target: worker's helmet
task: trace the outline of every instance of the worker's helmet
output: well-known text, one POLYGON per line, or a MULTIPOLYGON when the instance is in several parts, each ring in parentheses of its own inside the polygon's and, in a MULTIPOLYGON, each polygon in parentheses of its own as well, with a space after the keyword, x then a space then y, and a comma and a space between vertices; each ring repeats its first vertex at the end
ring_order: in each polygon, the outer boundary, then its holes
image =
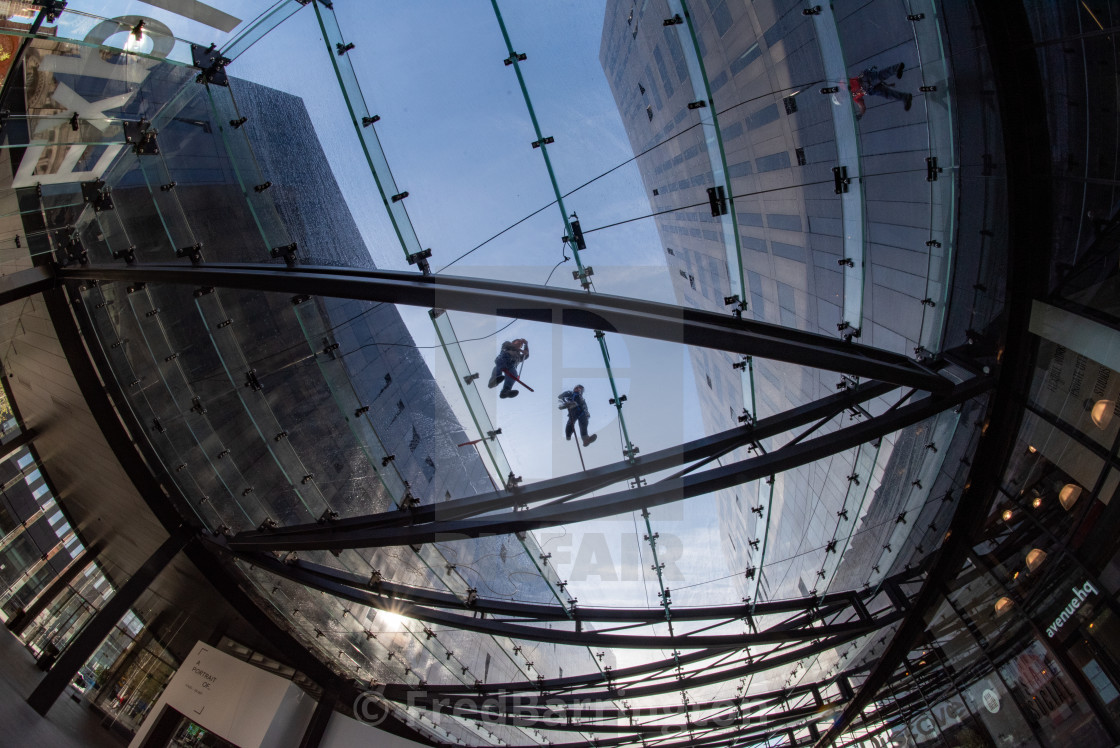
POLYGON ((582 384, 578 384, 573 388, 573 392, 577 392, 582 393, 585 389, 583 385, 582 384))

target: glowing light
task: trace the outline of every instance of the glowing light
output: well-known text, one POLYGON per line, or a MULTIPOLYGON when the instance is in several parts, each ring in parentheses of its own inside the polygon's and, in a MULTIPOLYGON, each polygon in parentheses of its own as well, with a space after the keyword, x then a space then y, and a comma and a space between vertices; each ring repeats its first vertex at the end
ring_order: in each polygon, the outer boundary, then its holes
POLYGON ((1001 597, 995 604, 995 610, 996 616, 1000 616, 1006 613, 1014 604, 1012 600, 1008 597, 1001 597))
POLYGON ((385 632, 394 632, 402 630, 404 618, 400 615, 394 612, 381 610, 377 612, 376 616, 380 624, 381 630, 385 632))
POLYGON ((1037 449, 1033 446, 1032 445, 1028 445, 1028 452, 1032 454, 1036 453, 1037 449))
POLYGON ((1001 516, 1004 521, 1009 521, 1012 519, 1013 513, 1011 509, 1007 509, 1002 512, 1001 516))
POLYGON ((1072 483, 1063 486, 1059 493, 1059 500, 1064 509, 1069 510, 1076 503, 1080 496, 1082 491, 1081 487, 1072 483))
POLYGON ((1103 399, 1096 402, 1091 409, 1091 418, 1093 422, 1099 429, 1103 430, 1107 429, 1112 420, 1115 401, 1111 400, 1103 399))
POLYGON ((1032 507, 1036 509, 1040 508, 1042 504, 1042 498, 1039 496, 1033 499, 1032 503, 1032 507))
POLYGON ((1038 567, 1045 560, 1047 556, 1046 552, 1041 550, 1042 549, 1034 548, 1026 555, 1026 562, 1028 571, 1033 573, 1038 567))

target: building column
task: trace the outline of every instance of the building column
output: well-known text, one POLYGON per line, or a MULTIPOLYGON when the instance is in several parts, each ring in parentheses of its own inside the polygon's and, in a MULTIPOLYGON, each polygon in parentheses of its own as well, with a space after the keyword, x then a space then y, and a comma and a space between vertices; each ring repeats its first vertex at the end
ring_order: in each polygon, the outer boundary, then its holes
POLYGON ((192 531, 182 525, 170 536, 106 603, 64 651, 26 701, 43 717, 82 667, 112 630, 159 574, 190 541, 193 537, 192 531))
POLYGON ((338 700, 338 694, 331 691, 324 691, 306 728, 298 748, 318 748, 338 700))
POLYGON ((22 635, 31 622, 56 599, 59 594, 70 584, 77 575, 85 570, 94 562, 97 551, 95 547, 85 549, 79 557, 73 560, 69 566, 44 590, 25 608, 19 610, 6 624, 8 629, 18 637, 22 635))

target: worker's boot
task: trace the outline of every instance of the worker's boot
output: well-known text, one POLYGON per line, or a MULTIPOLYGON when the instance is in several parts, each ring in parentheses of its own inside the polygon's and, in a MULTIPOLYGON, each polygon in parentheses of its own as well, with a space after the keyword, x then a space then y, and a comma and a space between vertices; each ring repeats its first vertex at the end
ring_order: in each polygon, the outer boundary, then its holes
POLYGON ((583 438, 583 447, 587 447, 597 439, 597 435, 594 434, 583 438))

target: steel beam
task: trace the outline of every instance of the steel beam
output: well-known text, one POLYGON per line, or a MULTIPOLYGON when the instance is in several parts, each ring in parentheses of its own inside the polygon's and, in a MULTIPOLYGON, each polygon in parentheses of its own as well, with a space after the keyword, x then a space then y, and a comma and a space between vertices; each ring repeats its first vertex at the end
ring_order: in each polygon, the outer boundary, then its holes
MULTIPOLYGON (((880 594, 872 588, 835 592, 820 596, 767 601, 750 604, 686 607, 672 607, 674 621, 717 621, 793 613, 807 620, 821 620, 847 610, 860 620, 870 624, 873 618, 865 603, 880 594)), ((558 605, 553 605, 480 598, 469 608, 471 613, 542 622, 551 621, 573 621, 585 623, 660 623, 665 620, 663 607, 643 608, 597 608, 580 606, 569 610, 558 605)), ((383 581, 374 584, 367 578, 354 573, 301 560, 297 560, 286 565, 312 577, 379 595, 390 601, 404 601, 430 607, 464 609, 465 603, 455 594, 383 581)), ((242 553, 237 555, 243 562, 269 569, 277 561, 272 555, 261 553, 242 553)), ((885 584, 898 584, 914 581, 925 568, 920 565, 885 580, 885 584)), ((796 618, 784 625, 799 625, 796 618)))
POLYGON ((782 326, 672 305, 603 294, 595 294, 510 282, 448 276, 427 276, 403 272, 304 266, 293 268, 265 265, 212 263, 194 267, 187 265, 88 265, 58 269, 59 279, 182 284, 356 299, 508 317, 653 339, 720 350, 849 374, 927 391, 943 392, 952 386, 949 381, 904 356, 782 326))
MULTIPOLYGON (((682 689, 689 689, 737 680, 789 664, 841 646, 859 636, 825 638, 797 648, 777 649, 755 656, 744 654, 726 669, 718 670, 709 667, 699 668, 692 674, 678 677, 675 662, 685 660, 685 655, 658 661, 660 670, 664 671, 660 678, 647 678, 636 681, 637 685, 619 683, 624 671, 608 672, 593 685, 601 685, 599 690, 557 691, 552 684, 569 678, 549 679, 536 682, 495 684, 427 686, 422 689, 427 696, 452 696, 466 704, 475 704, 479 708, 506 700, 513 702, 518 698, 517 694, 545 694, 549 706, 572 704, 584 706, 596 703, 680 693, 682 689)), ((390 684, 383 689, 385 697, 398 702, 420 698, 418 685, 390 684)), ((713 657, 707 651, 701 659, 713 657)))
POLYGON ((237 535, 227 542, 234 551, 261 550, 336 550, 426 543, 526 531, 602 518, 682 500, 760 479, 816 461, 912 425, 985 392, 992 384, 990 377, 978 377, 956 386, 946 396, 928 396, 877 417, 852 425, 830 434, 786 446, 770 453, 692 475, 688 475, 598 497, 463 520, 437 521, 400 528, 382 528, 363 530, 337 530, 329 526, 298 534, 237 535))
MULTIPOLYGON (((852 406, 885 395, 896 387, 878 382, 868 382, 851 389, 758 421, 750 426, 739 427, 639 457, 633 462, 624 460, 578 473, 537 482, 522 488, 495 491, 470 497, 426 505, 406 512, 400 510, 331 521, 329 527, 334 531, 407 526, 437 520, 462 519, 477 515, 554 498, 593 491, 622 481, 722 455, 744 445, 762 441, 843 412, 852 406)), ((278 528, 267 533, 272 536, 323 530, 323 524, 307 523, 278 528)), ((238 537, 254 537, 266 533, 250 531, 238 537)))
POLYGON ((900 611, 894 610, 873 622, 818 623, 814 617, 806 621, 803 627, 780 627, 744 634, 709 634, 697 633, 672 636, 645 634, 613 634, 594 631, 540 627, 512 621, 449 612, 389 598, 308 573, 296 566, 263 556, 257 563, 257 567, 310 588, 376 609, 390 611, 407 618, 454 629, 531 641, 592 647, 610 647, 624 649, 707 649, 734 648, 836 637, 857 636, 874 631, 901 618, 900 611))
POLYGON ((50 268, 45 266, 38 266, 15 272, 8 275, 0 276, 0 305, 6 304, 23 299, 53 287, 56 282, 54 275, 50 268))

